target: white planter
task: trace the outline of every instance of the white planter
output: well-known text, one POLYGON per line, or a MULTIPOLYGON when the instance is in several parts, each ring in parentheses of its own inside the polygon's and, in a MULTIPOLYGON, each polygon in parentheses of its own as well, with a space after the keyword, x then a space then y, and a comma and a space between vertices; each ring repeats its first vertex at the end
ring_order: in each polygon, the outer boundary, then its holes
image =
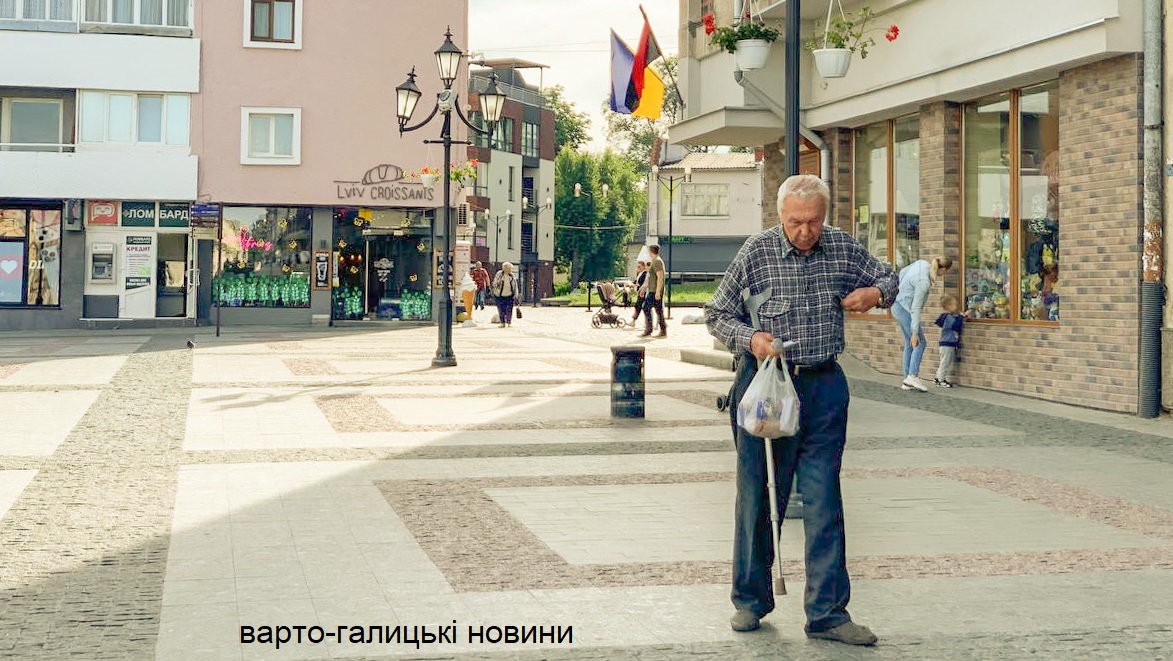
POLYGON ((475 187, 475 177, 462 177, 460 180, 462 187, 471 189, 475 187))
POLYGON ((421 174, 419 177, 421 183, 426 187, 431 187, 435 185, 440 179, 440 175, 436 174, 421 174))
POLYGON ((845 76, 850 64, 852 51, 845 48, 812 49, 817 70, 823 78, 836 78, 845 76))
POLYGON ((764 67, 768 59, 770 48, 770 42, 758 39, 736 41, 735 60, 738 68, 743 71, 757 70, 764 67))

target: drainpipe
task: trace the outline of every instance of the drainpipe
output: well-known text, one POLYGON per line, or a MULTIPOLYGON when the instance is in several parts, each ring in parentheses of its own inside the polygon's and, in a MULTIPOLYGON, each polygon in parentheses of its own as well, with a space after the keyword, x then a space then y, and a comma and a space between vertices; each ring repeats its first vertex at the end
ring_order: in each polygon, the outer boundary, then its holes
MULTIPOLYGON (((785 119, 785 108, 772 98, 759 87, 747 78, 743 70, 734 70, 735 81, 755 97, 760 102, 781 119, 785 119)), ((818 148, 820 152, 820 170, 823 181, 830 185, 831 175, 831 151, 819 135, 805 126, 800 125, 800 134, 818 148)))
POLYGON ((1161 339, 1164 298, 1162 252, 1163 233, 1162 126, 1162 71, 1163 13, 1162 0, 1144 0, 1143 82, 1143 212, 1144 216, 1141 297, 1141 322, 1139 344, 1139 392, 1138 415, 1145 418, 1156 418, 1160 412, 1161 390, 1161 339))

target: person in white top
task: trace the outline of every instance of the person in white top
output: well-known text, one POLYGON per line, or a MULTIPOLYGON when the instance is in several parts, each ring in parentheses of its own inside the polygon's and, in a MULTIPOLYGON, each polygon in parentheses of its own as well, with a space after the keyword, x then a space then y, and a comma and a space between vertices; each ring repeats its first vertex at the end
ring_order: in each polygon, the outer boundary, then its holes
POLYGON ((896 320, 903 337, 903 351, 902 364, 903 372, 902 389, 927 392, 927 388, 919 378, 919 370, 926 344, 925 337, 920 321, 921 312, 931 286, 939 277, 952 267, 952 258, 945 256, 941 256, 928 260, 918 260, 904 267, 899 274, 899 291, 891 309, 892 315, 896 320))
POLYGON ((513 274, 513 265, 509 262, 504 262, 498 272, 493 279, 490 289, 495 298, 499 314, 498 318, 501 327, 511 326, 513 310, 518 296, 518 288, 516 279, 513 274))

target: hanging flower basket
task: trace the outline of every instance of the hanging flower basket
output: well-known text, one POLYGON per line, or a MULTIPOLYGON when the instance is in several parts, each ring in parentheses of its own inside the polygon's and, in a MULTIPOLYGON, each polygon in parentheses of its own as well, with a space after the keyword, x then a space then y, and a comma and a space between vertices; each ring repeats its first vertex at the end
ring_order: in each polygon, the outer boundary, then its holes
POLYGON ((431 187, 438 183, 440 176, 439 174, 425 173, 419 175, 420 183, 427 187, 431 187))
POLYGON ((845 48, 824 48, 811 51, 819 74, 825 78, 839 78, 844 76, 847 72, 851 62, 852 50, 845 48))
POLYGON ((736 41, 735 60, 739 69, 743 71, 757 70, 765 67, 770 51, 770 42, 763 39, 746 39, 736 41))

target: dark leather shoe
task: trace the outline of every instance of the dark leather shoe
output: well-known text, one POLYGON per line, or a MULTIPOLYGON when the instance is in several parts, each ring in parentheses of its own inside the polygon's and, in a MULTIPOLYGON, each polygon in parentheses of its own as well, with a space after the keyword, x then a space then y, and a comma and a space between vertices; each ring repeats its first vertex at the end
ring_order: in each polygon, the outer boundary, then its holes
POLYGON ((851 645, 864 646, 873 646, 879 639, 867 627, 850 621, 836 627, 822 631, 806 631, 807 638, 824 639, 851 645))
POLYGON ((738 609, 730 619, 731 628, 735 631, 744 632, 756 630, 760 627, 760 618, 755 612, 748 610, 742 610, 738 609))

